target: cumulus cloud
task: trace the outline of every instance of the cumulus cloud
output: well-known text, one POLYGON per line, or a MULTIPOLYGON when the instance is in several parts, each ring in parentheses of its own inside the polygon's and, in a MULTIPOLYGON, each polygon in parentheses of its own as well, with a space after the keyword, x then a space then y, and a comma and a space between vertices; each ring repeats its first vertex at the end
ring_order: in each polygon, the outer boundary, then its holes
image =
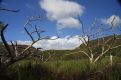
POLYGON ((80 24, 80 23, 78 19, 75 18, 82 15, 84 11, 84 7, 81 5, 75 2, 67 0, 41 0, 40 3, 41 8, 47 12, 46 16, 47 16, 49 20, 53 21, 53 20, 57 22, 57 25, 60 29, 61 27, 64 28, 68 27, 70 28, 74 27, 73 28, 78 26, 79 28, 80 24))
POLYGON ((59 29, 62 29, 67 27, 67 26, 71 28, 77 28, 81 25, 80 24, 79 20, 78 20, 74 18, 70 17, 71 18, 62 19, 57 22, 58 24, 59 29))
POLYGON ((121 18, 120 17, 116 15, 114 15, 110 16, 110 17, 106 19, 107 18, 101 19, 101 21, 102 23, 113 27, 119 27, 117 26, 121 25, 121 18))
MULTIPOLYGON (((82 38, 77 35, 72 37, 68 36, 64 36, 66 37, 56 39, 54 38, 58 38, 56 36, 52 36, 51 39, 54 39, 56 40, 41 40, 37 42, 37 43, 33 45, 34 47, 39 48, 39 47, 44 49, 45 50, 52 50, 50 49, 59 50, 69 50, 74 49, 80 46, 80 44, 82 44, 81 40, 78 38, 82 38)), ((28 45, 31 44, 31 41, 18 41, 18 44, 24 45, 28 45)))
POLYGON ((20 45, 29 45, 33 42, 29 41, 25 41, 17 40, 17 43, 20 45))

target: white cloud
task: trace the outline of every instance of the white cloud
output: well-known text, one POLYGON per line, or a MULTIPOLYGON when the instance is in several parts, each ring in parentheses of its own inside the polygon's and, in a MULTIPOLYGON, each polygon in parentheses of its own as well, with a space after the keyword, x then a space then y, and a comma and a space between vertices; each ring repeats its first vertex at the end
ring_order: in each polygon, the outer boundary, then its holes
MULTIPOLYGON (((80 44, 82 44, 81 40, 78 39, 80 38, 82 38, 77 35, 72 37, 66 36, 62 38, 55 39, 56 38, 56 36, 51 37, 51 39, 54 39, 56 40, 43 40, 39 41, 35 44, 33 46, 37 48, 40 47, 44 49, 45 50, 55 49, 56 50, 68 50, 75 49, 75 48, 80 46, 80 44)), ((26 44, 27 45, 31 44, 31 41, 18 41, 18 44, 25 45, 26 44)))
POLYGON ((117 26, 121 25, 121 18, 120 17, 116 15, 114 15, 110 16, 110 17, 106 19, 107 18, 101 19, 101 22, 104 24, 106 24, 112 27, 119 27, 117 26))
POLYGON ((20 45, 29 45, 33 42, 29 41, 25 41, 17 40, 17 43, 20 45))
POLYGON ((57 22, 60 29, 67 27, 72 28, 77 28, 81 25, 80 24, 79 20, 78 20, 74 18, 71 17, 69 18, 58 20, 58 22, 57 22))
POLYGON ((53 20, 57 22, 57 25, 59 25, 58 27, 62 28, 71 27, 72 29, 72 25, 74 27, 80 26, 80 23, 78 19, 75 18, 82 15, 84 11, 84 7, 81 5, 75 2, 67 0, 41 0, 40 3, 41 8, 47 12, 47 14, 46 14, 49 20, 53 21, 53 20))

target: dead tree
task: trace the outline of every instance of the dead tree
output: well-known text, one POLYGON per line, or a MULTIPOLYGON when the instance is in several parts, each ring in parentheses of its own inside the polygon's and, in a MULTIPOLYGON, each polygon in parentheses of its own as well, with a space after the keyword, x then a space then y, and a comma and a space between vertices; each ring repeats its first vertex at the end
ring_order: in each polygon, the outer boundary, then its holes
POLYGON ((37 56, 40 58, 39 59, 43 62, 47 62, 48 61, 55 55, 55 51, 53 50, 49 51, 46 52, 42 51, 41 50, 41 54, 37 56))
MULTIPOLYGON (((111 36, 105 37, 105 36, 104 34, 100 34, 102 33, 107 31, 107 32, 113 28, 109 28, 103 29, 105 28, 101 26, 103 26, 102 24, 97 27, 96 26, 94 22, 94 24, 91 28, 86 31, 86 29, 84 32, 84 27, 82 22, 80 19, 80 21, 82 24, 82 29, 83 27, 82 32, 82 37, 81 35, 79 39, 82 41, 83 44, 79 47, 81 47, 80 51, 76 52, 77 53, 82 53, 87 56, 90 62, 90 63, 94 63, 101 59, 101 58, 110 52, 110 51, 115 49, 121 47, 121 44, 115 45, 116 41, 119 40, 117 41, 121 40, 121 38, 118 37, 118 35, 114 34, 111 36), (96 30, 94 31, 91 33, 89 33, 93 30, 96 30)), ((115 16, 111 23, 113 27, 113 21, 115 20, 115 16)))
POLYGON ((6 40, 4 36, 4 32, 8 25, 9 24, 6 24, 1 31, 1 37, 2 41, 4 44, 4 45, 6 48, 8 52, 8 56, 12 57, 11 58, 12 61, 13 59, 12 53, 6 40))
MULTIPOLYGON (((39 17, 36 16, 31 17, 29 20, 28 20, 24 26, 25 31, 28 35, 30 38, 32 42, 29 46, 22 51, 22 54, 27 50, 30 48, 36 43, 41 40, 55 40, 59 38, 58 32, 57 34, 56 32, 57 38, 53 39, 52 39, 48 36, 43 37, 43 36, 40 35, 45 32, 44 30, 40 29, 35 25, 34 28, 34 30, 30 31, 29 32, 28 27, 31 28, 32 26, 31 22, 38 20, 41 20, 39 21, 43 20, 42 17, 38 16, 39 17), (34 34, 38 35, 37 36, 36 40, 33 35, 34 34)), ((44 57, 43 52, 42 50, 39 55, 41 56, 39 57, 41 61, 45 62, 49 60, 53 55, 54 54, 49 52, 48 55, 50 56, 46 57, 48 56, 44 57)), ((39 49, 43 49, 41 48, 37 48, 37 50, 39 49)))
MULTIPOLYGON (((2 62, 6 62, 7 60, 7 64, 5 65, 9 65, 8 66, 12 64, 13 64, 13 63, 26 58, 32 55, 34 55, 37 53, 33 53, 37 51, 37 49, 34 51, 30 50, 30 48, 32 48, 34 44, 38 42, 39 41, 44 39, 45 41, 45 39, 48 40, 54 40, 56 39, 52 39, 48 36, 46 36, 44 37, 40 35, 46 31, 39 29, 35 24, 34 29, 31 30, 33 31, 29 31, 28 28, 29 26, 29 28, 33 26, 31 26, 32 24, 30 23, 34 21, 41 20, 39 21, 43 20, 42 17, 38 16, 34 16, 32 17, 28 20, 27 21, 25 25, 24 24, 24 29, 28 36, 29 36, 31 40, 31 44, 30 45, 26 45, 26 47, 22 50, 20 51, 18 47, 19 47, 18 43, 16 42, 11 41, 11 45, 9 45, 4 36, 5 29, 7 28, 8 24, 3 27, 1 31, 1 38, 7 51, 8 51, 8 55, 6 60, 2 62), (37 36, 37 38, 34 38, 33 34, 36 34, 37 36), (29 51, 28 53, 26 52, 29 51)), ((47 58, 42 60, 44 60, 44 62, 48 61, 48 59, 53 55, 49 54, 48 58, 46 57, 47 58)), ((38 52, 41 53, 41 51, 38 52)), ((39 55, 38 53, 37 55, 39 55)))

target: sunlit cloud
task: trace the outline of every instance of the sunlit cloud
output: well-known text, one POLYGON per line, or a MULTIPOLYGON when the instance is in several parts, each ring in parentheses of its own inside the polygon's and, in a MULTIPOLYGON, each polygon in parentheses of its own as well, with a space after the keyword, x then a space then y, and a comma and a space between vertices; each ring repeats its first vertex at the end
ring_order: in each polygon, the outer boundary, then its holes
POLYGON ((101 22, 104 24, 108 25, 112 27, 117 27, 121 25, 121 18, 120 17, 116 15, 113 15, 108 18, 105 18, 101 19, 101 22))
MULTIPOLYGON (((42 48, 44 50, 52 50, 50 49, 59 50, 69 50, 74 49, 80 46, 81 43, 82 45, 82 41, 78 38, 82 38, 77 35, 72 37, 68 36, 64 36, 66 37, 56 39, 54 38, 58 38, 56 36, 52 36, 51 39, 54 39, 56 40, 41 40, 34 44, 33 46, 36 48, 42 48)), ((23 45, 29 45, 33 42, 29 41, 23 41, 19 40, 18 42, 17 40, 18 44, 23 45)))
POLYGON ((80 27, 81 24, 80 23, 78 19, 77 18, 78 16, 82 16, 82 15, 84 12, 84 7, 81 5, 73 1, 65 0, 41 0, 40 3, 41 8, 46 11, 46 15, 48 19, 52 21, 56 21, 57 22, 57 26, 59 29, 66 28, 76 28, 80 27))

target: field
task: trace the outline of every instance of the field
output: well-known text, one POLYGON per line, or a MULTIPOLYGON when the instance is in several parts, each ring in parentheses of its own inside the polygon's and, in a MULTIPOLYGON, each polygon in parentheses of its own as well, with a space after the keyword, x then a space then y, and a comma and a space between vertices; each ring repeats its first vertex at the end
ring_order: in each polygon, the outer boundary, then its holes
POLYGON ((112 67, 108 58, 108 56, 97 63, 91 65, 87 59, 76 60, 64 61, 60 61, 46 62, 44 63, 36 59, 33 59, 23 60, 14 64, 8 67, 7 74, 9 78, 17 80, 120 80, 121 78, 121 58, 119 57, 115 57, 113 58, 114 60, 112 67))
MULTIPOLYGON (((36 51, 36 49, 32 47, 31 47, 30 51, 34 51, 35 50, 34 54, 21 59, 21 60, 16 61, 6 67, 6 64, 8 63, 1 63, 0 68, 1 72, 0 73, 0 78, 3 80, 121 80, 121 51, 120 47, 119 47, 108 52, 102 57, 97 61, 95 63, 91 63, 89 58, 84 54, 78 51, 85 50, 84 44, 83 44, 79 47, 73 50, 52 50, 40 51, 36 51), (110 54, 112 54, 112 58, 111 59, 110 54)), ((95 54, 94 61, 101 51, 100 46, 96 47, 92 46, 96 43, 97 40, 92 40, 90 43, 91 49, 95 54), (99 53, 96 53, 97 52, 99 53)), ((0 47, 1 49, 0 53, 4 56, 7 56, 7 52, 5 48, 1 43, 0 47)), ((18 48, 20 52, 27 45, 19 45, 17 48, 18 48)), ((114 44, 114 46, 116 46, 121 43, 120 42, 118 39, 114 44)), ((111 36, 109 36, 105 39, 112 38, 112 36, 111 36)), ((30 52, 28 51, 27 50, 25 54, 27 54, 30 52)), ((12 49, 12 47, 10 44, 10 49, 12 49)), ((7 57, 2 58, 5 59, 3 58, 7 59, 7 57)), ((121 36, 118 36, 119 39, 121 36)), ((106 49, 107 51, 107 47, 106 45, 106 49)), ((17 58, 19 59, 19 57, 17 58)), ((17 59, 16 57, 15 59, 17 59)))

